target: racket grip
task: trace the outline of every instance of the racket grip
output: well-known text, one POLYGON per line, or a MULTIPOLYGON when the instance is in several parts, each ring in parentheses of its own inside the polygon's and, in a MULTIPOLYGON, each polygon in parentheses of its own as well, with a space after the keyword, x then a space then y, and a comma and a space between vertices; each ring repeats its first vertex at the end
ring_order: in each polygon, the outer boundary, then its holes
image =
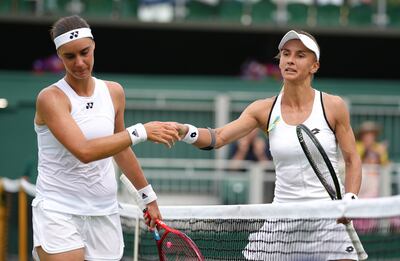
MULTIPOLYGON (((157 241, 159 241, 161 238, 158 231, 157 227, 155 226, 154 228, 150 228, 149 226, 149 231, 152 232, 153 236, 153 238, 157 241)), ((144 208, 143 213, 144 211, 144 216, 149 218, 149 215, 146 208, 145 210, 144 208)))
POLYGON ((152 235, 153 233, 153 238, 157 241, 159 241, 161 239, 157 228, 155 227, 151 229, 152 235))
POLYGON ((361 260, 365 260, 368 258, 368 254, 366 253, 358 236, 352 224, 352 222, 348 222, 350 223, 345 224, 347 232, 350 238, 351 239, 355 249, 357 252, 360 261, 361 260))

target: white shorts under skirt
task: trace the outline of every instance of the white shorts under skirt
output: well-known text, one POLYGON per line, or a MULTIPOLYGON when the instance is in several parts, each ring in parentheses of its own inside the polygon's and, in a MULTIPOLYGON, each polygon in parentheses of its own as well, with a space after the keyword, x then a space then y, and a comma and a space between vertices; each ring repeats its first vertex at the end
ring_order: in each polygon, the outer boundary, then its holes
POLYGON ((358 260, 358 257, 344 224, 336 224, 335 220, 316 220, 286 220, 285 222, 272 220, 266 223, 256 232, 249 235, 249 242, 242 252, 246 260, 252 260, 273 261, 277 260, 284 261, 301 261, 305 260, 310 261, 338 260, 343 259, 358 260))
POLYGON ((115 214, 104 216, 82 216, 63 213, 43 208, 43 200, 32 207, 33 239, 34 248, 33 249, 33 257, 38 260, 36 251, 36 247, 41 246, 46 253, 52 254, 61 253, 82 248, 84 248, 85 256, 85 260, 95 260, 108 261, 119 260, 122 258, 124 246, 122 231, 119 214, 115 214))

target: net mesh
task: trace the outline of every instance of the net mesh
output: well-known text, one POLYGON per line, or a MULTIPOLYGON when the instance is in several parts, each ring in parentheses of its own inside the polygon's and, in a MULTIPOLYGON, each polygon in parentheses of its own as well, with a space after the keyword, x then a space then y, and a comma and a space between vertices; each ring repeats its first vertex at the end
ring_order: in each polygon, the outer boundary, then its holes
MULTIPOLYGON (((299 203, 223 206, 161 207, 165 224, 180 230, 189 236, 199 248, 205 260, 291 260, 296 261, 309 260, 332 260, 342 258, 343 251, 355 253, 350 237, 346 232, 345 226, 336 225, 336 219, 343 216, 351 218, 365 250, 369 256, 368 260, 400 260, 400 196, 372 199, 366 199, 348 202, 342 201, 320 201, 299 203)), ((121 217, 125 240, 125 249, 124 260, 135 260, 135 244, 138 248, 136 260, 158 260, 157 248, 152 236, 141 219, 141 213, 135 206, 122 204, 121 217)))

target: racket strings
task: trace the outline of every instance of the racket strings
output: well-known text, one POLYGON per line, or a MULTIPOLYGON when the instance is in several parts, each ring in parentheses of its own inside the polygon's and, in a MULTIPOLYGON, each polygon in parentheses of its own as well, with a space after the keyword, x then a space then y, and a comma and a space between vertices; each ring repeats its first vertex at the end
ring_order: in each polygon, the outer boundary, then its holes
POLYGON ((324 186, 330 195, 332 197, 336 197, 335 185, 328 167, 321 153, 318 149, 318 148, 306 132, 302 129, 301 128, 301 133, 303 137, 304 142, 306 146, 310 157, 308 157, 309 161, 321 182, 324 186))
POLYGON ((181 236, 173 233, 168 233, 166 237, 164 239, 161 246, 162 250, 163 253, 166 259, 164 260, 186 260, 190 261, 191 260, 195 261, 194 260, 198 261, 199 260, 198 255, 191 245, 190 244, 190 239, 186 238, 182 235, 181 236))

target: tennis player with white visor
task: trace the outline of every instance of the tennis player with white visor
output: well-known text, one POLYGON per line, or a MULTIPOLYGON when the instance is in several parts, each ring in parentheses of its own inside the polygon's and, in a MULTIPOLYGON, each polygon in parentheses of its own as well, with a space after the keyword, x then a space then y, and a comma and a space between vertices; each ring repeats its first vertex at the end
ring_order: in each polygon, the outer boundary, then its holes
MULTIPOLYGON (((338 174, 339 152, 340 147, 345 163, 345 175, 344 184, 339 184, 345 192, 344 199, 349 200, 356 199, 361 183, 361 162, 356 150, 354 134, 350 125, 349 112, 342 98, 319 91, 312 87, 312 82, 314 75, 320 67, 320 49, 315 38, 307 32, 291 30, 284 35, 278 46, 279 67, 283 80, 283 86, 281 92, 273 97, 259 99, 248 105, 237 119, 216 129, 198 128, 190 124, 180 124, 180 132, 185 142, 205 150, 216 149, 235 141, 251 132, 254 128, 260 128, 269 136, 270 148, 276 170, 276 178, 275 191, 273 203, 302 202, 317 200, 322 201, 331 199, 312 169, 299 143, 296 133, 296 126, 303 123, 313 132, 324 148, 338 174)), ((242 253, 247 260, 358 260, 358 256, 346 231, 343 224, 316 220, 315 225, 315 232, 312 236, 313 245, 298 245, 299 243, 283 246, 279 244, 280 239, 270 233, 266 234, 262 230, 271 231, 278 228, 267 224, 256 233, 250 235, 251 239, 262 239, 271 243, 261 247, 257 240, 251 240, 242 253), (328 233, 316 232, 320 229, 337 229, 342 231, 334 237, 328 233), (305 248, 303 256, 289 253, 305 248), (315 248, 322 253, 308 257, 307 250, 310 254, 315 248), (267 249, 266 252, 255 252, 251 249, 267 249)), ((294 223, 286 226, 287 231, 294 231, 302 225, 294 223)))
MULTIPOLYGON (((65 260, 72 261, 95 260, 121 260, 124 246, 117 197, 117 186, 112 158, 137 189, 140 194, 141 205, 145 208, 152 219, 162 219, 156 200, 157 196, 146 179, 131 146, 147 140, 171 147, 179 137, 177 129, 169 123, 156 122, 138 123, 125 129, 124 122, 125 98, 123 87, 116 82, 100 80, 92 76, 95 45, 94 38, 87 22, 78 16, 70 16, 59 19, 52 27, 51 33, 58 55, 65 67, 65 76, 57 82, 43 89, 37 96, 34 124, 38 142, 38 177, 36 185, 36 196, 32 203, 33 242, 34 246, 33 255, 36 260, 65 260)), ((155 226, 154 221, 148 225, 155 226)))

